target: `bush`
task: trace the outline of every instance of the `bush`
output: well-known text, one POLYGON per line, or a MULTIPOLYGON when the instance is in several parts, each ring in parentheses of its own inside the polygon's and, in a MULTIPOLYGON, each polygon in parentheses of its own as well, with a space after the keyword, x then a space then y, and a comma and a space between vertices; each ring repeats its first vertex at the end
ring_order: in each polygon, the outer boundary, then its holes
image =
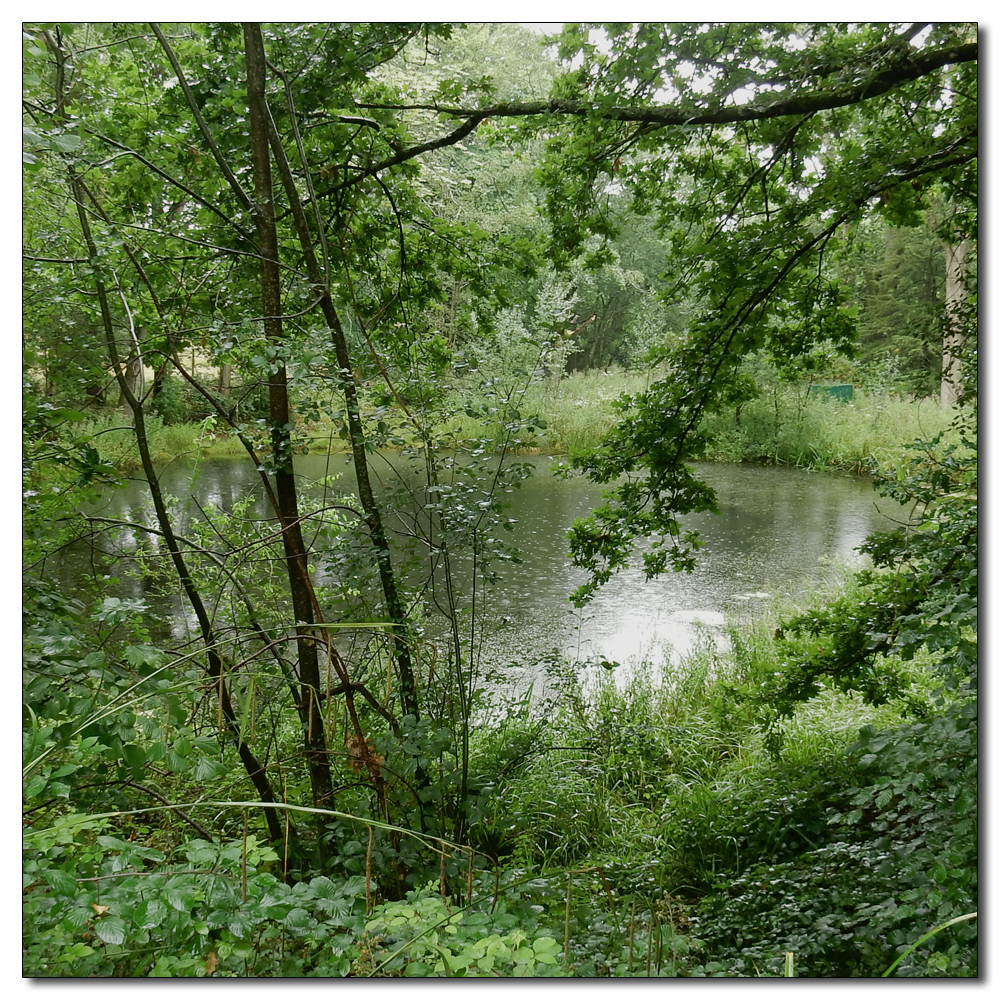
POLYGON ((246 977, 345 976, 350 970, 353 945, 364 925, 365 881, 360 876, 337 881, 321 876, 289 886, 261 868, 278 859, 276 853, 253 838, 219 845, 196 839, 180 845, 170 858, 162 851, 150 849, 105 832, 107 821, 67 816, 46 831, 32 831, 26 839, 23 975, 30 977, 246 977))
POLYGON ((441 895, 438 887, 432 884, 408 894, 406 900, 381 905, 365 924, 366 938, 361 943, 362 958, 355 966, 356 973, 369 976, 444 977, 549 977, 562 975, 559 944, 553 937, 535 932, 536 917, 525 907, 518 908, 521 912, 511 914, 503 900, 489 906, 489 896, 470 907, 452 906, 441 895))
POLYGON ((160 417, 164 426, 177 424, 190 420, 190 407, 185 392, 185 385, 177 377, 165 377, 154 390, 151 409, 153 413, 160 417))
MULTIPOLYGON (((733 974, 779 974, 785 951, 793 951, 800 976, 881 976, 896 958, 933 927, 977 910, 976 728, 973 702, 958 704, 931 720, 883 732, 865 726, 850 758, 854 779, 840 782, 841 809, 827 807, 827 844, 784 861, 779 853, 733 877, 718 877, 713 894, 701 906, 697 928, 714 956, 733 974)), ((977 975, 976 926, 964 921, 938 934, 930 945, 907 954, 893 974, 906 977, 973 977, 977 975)))

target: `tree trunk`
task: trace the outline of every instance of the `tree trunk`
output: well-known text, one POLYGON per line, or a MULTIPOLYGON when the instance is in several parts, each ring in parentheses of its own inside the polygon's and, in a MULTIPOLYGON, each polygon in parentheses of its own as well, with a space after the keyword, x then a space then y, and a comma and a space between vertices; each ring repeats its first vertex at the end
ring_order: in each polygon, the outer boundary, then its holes
MULTIPOLYGON (((88 256, 93 266, 93 277, 109 360, 125 404, 132 412, 136 438, 144 474, 148 482, 158 524, 165 541, 181 586, 190 602, 199 624, 209 665, 208 672, 217 691, 226 725, 237 746, 239 757, 261 801, 273 805, 263 810, 271 840, 278 845, 284 840, 286 857, 294 828, 286 812, 283 818, 276 807, 279 801, 272 788, 265 768, 242 737, 241 730, 230 695, 225 666, 207 609, 188 569, 175 534, 153 463, 144 422, 144 406, 131 390, 117 346, 107 291, 98 263, 99 257, 85 205, 93 199, 80 176, 71 165, 67 175, 88 256)), ((65 53, 52 34, 45 31, 44 37, 56 63, 57 114, 65 118, 66 88, 65 53)))
POLYGON ((961 330, 961 314, 965 299, 965 276, 968 247, 968 239, 957 244, 945 243, 946 269, 945 300, 945 329, 942 358, 941 405, 945 407, 954 407, 961 396, 962 378, 961 350, 964 342, 964 336, 961 330))
POLYGON ((136 328, 132 348, 124 368, 123 376, 127 392, 123 388, 120 394, 118 406, 124 408, 128 408, 128 396, 141 398, 144 394, 143 377, 143 360, 141 350, 141 341, 144 331, 140 328, 136 328))
MULTIPOLYGON (((262 801, 276 804, 278 800, 271 786, 265 768, 242 737, 238 718, 230 696, 225 665, 209 615, 191 576, 177 540, 152 459, 145 427, 145 412, 143 403, 132 391, 118 352, 107 293, 100 271, 95 267, 94 277, 109 357, 123 398, 132 415, 143 471, 148 483, 158 524, 182 588, 191 604, 199 624, 209 665, 208 671, 219 698, 223 716, 246 772, 262 801)), ((71 169, 69 178, 85 243, 91 260, 98 261, 97 248, 91 232, 85 206, 89 193, 77 175, 71 169)), ((280 844, 293 829, 286 819, 284 824, 276 808, 265 808, 264 813, 272 841, 280 844)))
POLYGON ((300 243, 307 272, 320 294, 319 304, 331 336, 345 400, 346 420, 359 496, 375 555, 387 616, 393 624, 393 658, 400 686, 400 700, 403 714, 419 719, 419 701, 412 652, 413 642, 402 597, 399 590, 388 539, 369 474, 368 449, 361 415, 359 398, 347 338, 329 288, 319 264, 303 206, 277 136, 272 127, 270 137, 300 243))
MULTIPOLYGON (((269 380, 270 419, 276 498, 296 627, 301 703, 297 706, 304 730, 305 752, 315 806, 327 806, 332 790, 320 696, 322 691, 316 629, 312 627, 320 619, 309 574, 297 502, 297 489, 292 466, 291 430, 292 424, 286 367, 282 366, 269 380)), ((254 182, 254 204, 251 211, 256 221, 261 258, 260 271, 263 322, 266 338, 277 344, 284 340, 283 330, 277 232, 274 208, 268 133, 269 112, 265 95, 266 67, 263 37, 259 23, 252 22, 243 24, 254 182)))

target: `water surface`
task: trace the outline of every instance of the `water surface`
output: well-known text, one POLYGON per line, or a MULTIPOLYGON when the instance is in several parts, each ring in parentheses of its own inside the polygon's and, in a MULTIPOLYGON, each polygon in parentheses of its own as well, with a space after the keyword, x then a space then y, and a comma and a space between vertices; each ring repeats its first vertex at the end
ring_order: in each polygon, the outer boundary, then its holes
MULTIPOLYGON (((511 682, 532 680, 538 672, 531 663, 553 650, 579 661, 609 660, 625 663, 632 657, 669 648, 683 654, 700 635, 717 633, 726 617, 754 615, 771 596, 802 596, 833 575, 833 568, 860 564, 857 547, 871 531, 888 529, 906 513, 891 501, 876 496, 866 479, 774 467, 704 464, 697 471, 718 493, 720 513, 689 515, 681 523, 700 532, 704 542, 695 571, 689 574, 672 573, 648 582, 636 567, 617 574, 584 609, 574 609, 567 597, 586 577, 567 558, 566 532, 575 518, 587 515, 600 498, 600 488, 584 479, 553 476, 554 459, 529 458, 534 473, 505 497, 516 530, 496 533, 520 551, 521 563, 502 566, 497 584, 476 589, 476 605, 480 623, 476 646, 483 663, 508 666, 511 682)), ((183 535, 204 508, 231 508, 245 497, 255 497, 247 516, 267 517, 259 476, 248 460, 203 460, 195 466, 175 461, 162 470, 162 488, 180 501, 184 513, 178 530, 183 535)), ((328 500, 355 491, 349 461, 342 456, 300 456, 295 466, 306 491, 328 500)), ((108 495, 100 512, 106 516, 153 524, 146 483, 135 480, 108 495)), ((419 472, 398 456, 376 458, 373 466, 381 483, 394 489, 403 483, 419 491, 419 472)), ((178 640, 193 628, 191 617, 179 596, 157 600, 158 610, 170 618, 170 634, 178 640)), ((468 600, 471 593, 471 559, 456 559, 456 581, 468 600)), ((428 599, 427 634, 432 639, 442 631, 428 599)), ((134 546, 137 533, 125 530, 114 543, 122 551, 134 546)), ((141 585, 122 581, 123 590, 139 594, 141 585)))

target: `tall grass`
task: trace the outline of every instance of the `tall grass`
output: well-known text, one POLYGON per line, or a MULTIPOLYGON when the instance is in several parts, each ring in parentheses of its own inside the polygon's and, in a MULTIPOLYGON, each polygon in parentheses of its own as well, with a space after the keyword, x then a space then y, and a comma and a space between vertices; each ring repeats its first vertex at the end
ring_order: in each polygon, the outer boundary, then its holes
MULTIPOLYGON (((612 403, 624 393, 641 392, 655 376, 616 369, 531 380, 526 378, 522 385, 509 378, 506 385, 481 386, 478 376, 456 381, 444 396, 433 401, 426 412, 416 405, 413 418, 428 429, 440 446, 475 446, 526 454, 566 454, 597 445, 617 420, 612 403)), ((420 444, 420 434, 412 419, 397 406, 379 405, 371 395, 361 402, 372 440, 391 448, 420 444)), ((343 424, 324 416, 301 429, 313 450, 334 453, 347 449, 342 434, 343 424)))
POLYGON ((777 387, 745 406, 741 411, 710 415, 702 425, 713 441, 705 458, 710 461, 739 462, 761 462, 817 469, 837 469, 861 473, 871 456, 884 468, 898 468, 906 459, 906 445, 918 438, 927 439, 946 430, 953 415, 932 400, 910 400, 884 394, 855 391, 853 400, 845 403, 822 396, 806 395, 806 385, 777 387))
MULTIPOLYGON (((846 751, 866 725, 885 733, 932 711, 938 685, 929 660, 909 663, 911 685, 906 697, 877 707, 832 689, 823 690, 778 724, 781 746, 772 741, 776 721, 762 692, 781 668, 782 647, 774 632, 777 621, 802 609, 783 602, 755 621, 730 630, 729 642, 704 642, 682 658, 645 656, 620 678, 607 672, 585 685, 570 665, 557 671, 563 682, 560 700, 533 714, 524 705, 500 724, 477 733, 475 760, 489 786, 480 832, 506 863, 508 871, 535 876, 557 892, 572 879, 572 913, 567 889, 561 935, 583 975, 651 975, 652 936, 664 928, 670 958, 661 971, 657 946, 655 973, 668 975, 777 976, 790 950, 806 976, 878 975, 891 965, 895 945, 915 939, 910 925, 935 922, 898 907, 899 893, 912 884, 891 865, 883 834, 888 830, 905 858, 911 835, 895 830, 894 799, 868 802, 869 766, 846 751), (859 801, 868 803, 864 817, 849 816, 859 801), (637 941, 649 934, 645 965, 637 941)), ((966 976, 975 964, 964 951, 952 963, 966 976)), ((962 899, 961 921, 975 908, 962 899)), ((920 761, 913 787, 920 785, 925 765, 920 761)), ((856 586, 846 578, 836 592, 856 586)))
MULTIPOLYGON (((801 834, 778 820, 797 811, 816 823, 846 750, 864 725, 891 726, 899 723, 915 703, 927 704, 935 684, 928 664, 916 660, 907 667, 912 681, 906 699, 876 707, 830 688, 801 706, 790 717, 779 722, 763 693, 786 655, 774 634, 778 620, 802 610, 785 601, 751 621, 732 626, 722 642, 706 637, 688 653, 678 657, 667 651, 632 661, 623 672, 604 672, 586 680, 569 664, 559 671, 559 698, 535 712, 523 710, 479 735, 474 755, 482 774, 496 788, 490 799, 489 830, 504 830, 509 848, 524 865, 596 864, 624 891, 664 891, 680 881, 703 880, 714 870, 738 870, 769 848, 801 834), (752 812, 761 828, 748 840, 739 827, 752 812), (508 750, 516 759, 515 767, 504 757, 508 750)), ((851 586, 847 579, 832 585, 839 595, 851 586)))
MULTIPOLYGON (((916 438, 927 439, 947 430, 952 414, 932 400, 914 400, 859 389, 848 403, 808 394, 808 383, 798 385, 776 384, 768 386, 764 394, 736 411, 708 415, 702 424, 711 441, 704 460, 720 462, 758 462, 824 470, 864 471, 872 457, 885 469, 898 468, 905 460, 906 446, 916 438)), ((521 454, 572 454, 595 447, 620 418, 612 404, 624 394, 642 393, 662 372, 630 372, 614 369, 538 379, 510 392, 505 402, 484 394, 475 383, 455 387, 441 403, 433 432, 440 444, 504 447, 521 454)), ((219 457, 244 454, 240 443, 209 420, 164 426, 157 416, 147 418, 151 448, 157 461, 188 455, 219 457)), ((115 413, 76 426, 77 435, 92 435, 100 454, 126 472, 139 466, 133 433, 115 413)), ((416 444, 419 438, 410 420, 395 407, 371 407, 369 415, 373 442, 390 448, 416 444)), ((299 429, 312 450, 334 452, 346 450, 339 423, 323 418, 299 429)))
MULTIPOLYGON (((245 454, 238 439, 217 433, 212 418, 203 421, 165 425, 158 416, 147 416, 145 423, 150 450, 154 461, 163 462, 176 458, 191 457, 224 457, 245 454)), ((73 424, 72 431, 74 438, 90 441, 104 459, 110 462, 123 472, 134 471, 142 467, 134 429, 129 420, 117 412, 73 424)))
MULTIPOLYGON (((706 416, 702 427, 712 439, 704 460, 720 462, 759 462, 823 470, 865 471, 872 457, 884 468, 896 468, 904 462, 907 444, 918 438, 926 439, 947 430, 952 414, 930 399, 914 400, 883 392, 856 391, 852 401, 845 403, 808 393, 808 382, 797 386, 784 384, 769 386, 763 395, 737 410, 706 416)), ((544 429, 519 429, 515 434, 515 449, 530 453, 569 454, 595 447, 620 418, 612 403, 624 393, 637 394, 663 373, 612 371, 578 372, 563 378, 548 378, 529 385, 511 402, 521 418, 539 416, 546 423, 544 429)), ((464 415, 456 405, 456 414, 443 425, 458 440, 499 440, 504 437, 504 412, 492 423, 464 415)))
POLYGON ((451 402, 455 412, 444 425, 459 441, 480 439, 501 440, 506 437, 504 423, 510 423, 509 411, 514 409, 523 421, 540 416, 545 426, 516 430, 514 448, 524 453, 566 454, 595 447, 618 420, 612 404, 622 395, 642 392, 657 376, 655 372, 629 372, 616 368, 574 373, 565 377, 553 376, 532 381, 512 394, 507 410, 500 409, 493 423, 462 413, 461 399, 475 399, 476 389, 457 392, 451 402))

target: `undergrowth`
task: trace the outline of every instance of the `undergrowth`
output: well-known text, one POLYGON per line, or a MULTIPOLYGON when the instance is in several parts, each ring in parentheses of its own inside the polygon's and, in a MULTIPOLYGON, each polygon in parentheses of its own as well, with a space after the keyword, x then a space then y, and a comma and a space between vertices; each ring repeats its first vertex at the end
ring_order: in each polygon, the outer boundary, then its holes
MULTIPOLYGON (((150 449, 154 462, 164 462, 177 458, 216 458, 246 455, 244 449, 238 439, 220 432, 216 418, 211 417, 195 422, 167 424, 158 416, 148 416, 145 422, 150 449)), ((141 468, 141 462, 131 421, 118 411, 80 421, 71 427, 74 437, 89 439, 104 459, 123 472, 131 472, 141 468)))
POLYGON ((281 880, 278 854, 246 832, 222 844, 151 833, 126 816, 60 814, 42 823, 68 773, 95 765, 106 748, 86 739, 54 755, 26 790, 30 821, 25 840, 25 976, 210 976, 214 977, 455 976, 726 977, 799 975, 817 977, 879 977, 899 958, 894 976, 976 976, 976 704, 956 693, 941 701, 927 660, 901 664, 902 693, 878 707, 830 687, 781 717, 769 692, 783 650, 772 620, 762 618, 721 644, 707 641, 685 658, 637 662, 583 686, 572 664, 553 664, 553 694, 542 704, 525 700, 474 732, 470 782, 482 790, 465 849, 402 897, 383 900, 364 856, 364 822, 337 821, 359 839, 360 863, 352 870, 281 880), (945 922, 931 942, 909 951, 927 932, 945 922))
POLYGON ((884 470, 903 466, 906 446, 915 439, 929 439, 947 428, 952 415, 934 400, 914 400, 857 390, 849 403, 818 394, 808 395, 808 384, 780 386, 737 411, 710 415, 702 425, 711 440, 705 459, 718 462, 754 462, 787 465, 818 470, 843 470, 855 473, 864 472, 873 457, 884 470))
POLYGON ((783 976, 788 952, 799 976, 880 976, 906 947, 937 923, 964 918, 937 937, 935 946, 907 956, 893 972, 898 976, 975 976, 976 859, 974 703, 955 697, 942 703, 928 659, 899 664, 901 694, 877 708, 854 694, 827 688, 786 716, 778 717, 767 694, 783 651, 770 622, 762 621, 722 652, 708 643, 681 663, 635 664, 622 682, 609 675, 587 692, 569 682, 559 703, 540 715, 522 711, 480 742, 481 766, 498 776, 491 814, 480 829, 508 867, 544 873, 561 872, 570 883, 570 965, 578 975, 783 976), (637 960, 636 938, 645 950, 637 960))

